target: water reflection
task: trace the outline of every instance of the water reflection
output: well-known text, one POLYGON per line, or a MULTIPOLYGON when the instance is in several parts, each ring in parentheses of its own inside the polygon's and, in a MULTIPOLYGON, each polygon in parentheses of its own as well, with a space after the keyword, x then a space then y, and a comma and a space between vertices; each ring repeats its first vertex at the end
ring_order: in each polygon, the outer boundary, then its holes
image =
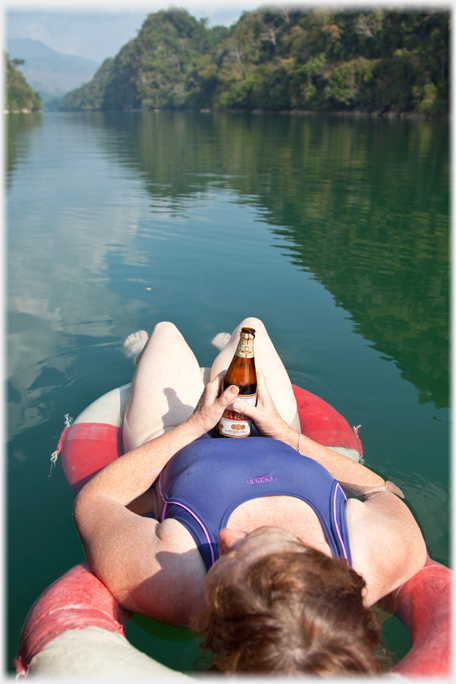
MULTIPOLYGON (((20 186, 11 185, 8 200, 8 352, 10 409, 8 415, 10 436, 46 422, 53 413, 58 402, 53 392, 57 388, 71 385, 75 378, 86 372, 93 378, 97 375, 96 367, 86 371, 84 367, 97 344, 117 346, 125 335, 124 326, 129 326, 143 306, 139 301, 133 301, 119 321, 120 296, 109 287, 110 256, 121 249, 127 263, 140 263, 144 258, 133 239, 148 203, 148 197, 130 193, 130 188, 97 151, 93 133, 71 136, 63 120, 51 115, 42 121, 40 135, 33 137, 33 154, 24 142, 32 129, 26 125, 11 129, 10 149, 22 151, 15 159, 30 160, 30 174, 22 175, 20 186)), ((100 387, 109 388, 110 378, 100 379, 100 387)))
MULTIPOLYGON (((94 113, 85 118, 100 132, 108 130, 114 134, 105 140, 105 150, 122 164, 140 171, 155 205, 160 201, 172 217, 186 214, 183 199, 215 186, 233 188, 243 201, 256 207, 271 228, 275 245, 288 254, 296 266, 308 271, 332 293, 337 304, 350 312, 359 333, 397 364, 404 378, 415 384, 422 402, 432 401, 438 407, 448 407, 449 331, 449 213, 448 126, 445 122, 336 119, 331 117, 247 116, 153 112, 145 114, 94 113)), ((71 115, 74 126, 78 124, 78 115, 71 115)))
MULTIPOLYGON (((447 368, 447 132, 445 126, 331 119, 151 112, 140 113, 45 114, 37 125, 10 131, 12 182, 8 194, 9 469, 10 665, 25 615, 40 592, 81 557, 82 552, 71 518, 72 494, 59 467, 48 480, 49 459, 62 429, 64 413, 76 416, 88 403, 114 387, 130 381, 132 373, 119 349, 126 334, 167 317, 179 324, 199 358, 213 359, 210 337, 243 314, 254 312, 266 321, 295 382, 319 393, 363 428, 362 436, 371 467, 387 474, 403 488, 425 534, 432 557, 448 562, 447 426, 432 419, 437 412, 430 401, 443 405, 447 368), (425 404, 417 407, 415 387, 403 381, 393 363, 387 363, 361 339, 361 334, 382 351, 421 392, 425 404), (360 335, 353 335, 352 323, 335 303, 351 312, 360 335)), ((143 649, 155 657, 164 658, 161 642, 143 649)), ((168 665, 176 666, 176 656, 170 653, 168 665)))
POLYGON ((6 188, 10 188, 13 180, 13 174, 18 164, 23 163, 27 158, 29 153, 32 135, 35 130, 39 128, 42 122, 42 114, 13 114, 4 117, 5 125, 5 180, 6 188))
POLYGON ((410 479, 404 483, 408 488, 408 502, 413 501, 413 512, 419 521, 425 540, 432 540, 428 547, 432 545, 432 553, 434 558, 443 559, 440 561, 446 564, 451 562, 448 556, 448 513, 449 507, 448 494, 438 482, 423 477, 415 472, 413 476, 413 481, 410 485, 410 479))

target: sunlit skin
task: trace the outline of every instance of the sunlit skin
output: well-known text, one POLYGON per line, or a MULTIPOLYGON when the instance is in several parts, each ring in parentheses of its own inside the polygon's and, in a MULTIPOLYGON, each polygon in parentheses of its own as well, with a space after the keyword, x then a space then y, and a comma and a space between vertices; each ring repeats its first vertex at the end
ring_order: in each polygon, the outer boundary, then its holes
MULTIPOLYGON (((327 555, 331 554, 321 523, 312 508, 297 496, 268 496, 249 499, 234 508, 219 535, 221 558, 208 573, 192 535, 177 519, 169 518, 161 522, 142 515, 155 506, 149 490, 173 455, 215 427, 228 404, 235 402, 237 387, 223 388, 223 377, 236 349, 240 327, 252 327, 257 331, 256 350, 258 388, 257 405, 240 407, 253 421, 262 437, 280 441, 297 450, 299 427, 296 403, 289 378, 261 320, 252 317, 244 319, 235 329, 228 344, 216 358, 211 370, 211 381, 204 386, 196 358, 175 326, 167 321, 157 324, 144 349, 131 387, 125 422, 128 426, 129 451, 102 470, 80 491, 75 503, 75 520, 88 559, 94 570, 122 606, 155 619, 174 624, 186 624, 205 607, 208 587, 224 572, 242 572, 254 560, 267 553, 278 554, 284 551, 305 551, 307 545, 327 555)), ((349 485, 359 493, 376 493, 365 501, 349 498, 345 508, 353 569, 366 581, 365 605, 370 606, 414 575, 426 562, 426 548, 420 530, 410 511, 382 477, 360 464, 301 435, 300 454, 316 461, 338 481, 349 485)))
POLYGON ((303 542, 293 534, 281 527, 271 526, 261 526, 250 532, 243 532, 227 528, 220 530, 218 537, 219 544, 220 564, 227 560, 228 558, 238 560, 242 562, 244 558, 255 560, 262 556, 272 553, 278 553, 288 551, 295 551, 304 547, 303 542))
POLYGON ((234 573, 245 573, 250 565, 264 556, 271 554, 278 554, 286 552, 305 552, 307 546, 292 533, 280 527, 270 526, 262 526, 248 533, 227 528, 220 530, 218 537, 220 558, 209 571, 206 580, 206 600, 212 586, 219 581, 222 575, 234 573))

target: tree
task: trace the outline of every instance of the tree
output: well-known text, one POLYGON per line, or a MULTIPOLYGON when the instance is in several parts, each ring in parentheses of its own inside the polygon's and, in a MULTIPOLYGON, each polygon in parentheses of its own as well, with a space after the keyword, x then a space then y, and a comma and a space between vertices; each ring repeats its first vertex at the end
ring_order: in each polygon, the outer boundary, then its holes
POLYGON ((447 114, 449 106, 449 11, 435 10, 406 12, 375 8, 367 10, 329 8, 309 9, 294 8, 286 9, 264 8, 244 13, 233 26, 208 28, 206 20, 197 20, 184 9, 161 10, 147 17, 137 37, 125 45, 114 59, 103 65, 90 83, 66 95, 59 109, 148 109, 223 108, 253 110, 309 109, 316 111, 350 111, 355 109, 367 112, 406 111, 432 115, 447 114))
POLYGON ((6 53, 4 55, 6 70, 6 80, 7 84, 6 101, 6 108, 9 112, 30 111, 39 111, 42 107, 41 99, 38 93, 33 91, 22 74, 16 67, 24 63, 24 60, 17 58, 11 61, 6 53))

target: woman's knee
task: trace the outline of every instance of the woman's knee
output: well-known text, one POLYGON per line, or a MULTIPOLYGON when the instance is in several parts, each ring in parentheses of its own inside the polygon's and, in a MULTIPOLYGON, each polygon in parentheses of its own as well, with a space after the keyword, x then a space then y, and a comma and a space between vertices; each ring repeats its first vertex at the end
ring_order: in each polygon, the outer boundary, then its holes
POLYGON ((182 334, 174 323, 167 321, 161 321, 155 325, 150 338, 156 340, 157 342, 161 339, 181 341, 184 339, 182 334))
POLYGON ((156 324, 153 329, 152 334, 165 334, 179 332, 177 328, 174 323, 167 321, 161 321, 156 324))
POLYGON ((185 341, 182 335, 174 323, 167 321, 162 321, 155 325, 144 350, 148 356, 147 350, 153 349, 155 353, 164 346, 165 349, 173 345, 181 345, 185 341))

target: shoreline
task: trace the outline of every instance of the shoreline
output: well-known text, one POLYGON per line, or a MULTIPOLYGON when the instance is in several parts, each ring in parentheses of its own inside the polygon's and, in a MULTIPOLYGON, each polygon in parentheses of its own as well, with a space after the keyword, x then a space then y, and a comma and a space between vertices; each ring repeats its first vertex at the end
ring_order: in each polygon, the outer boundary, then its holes
POLYGON ((449 113, 437 115, 418 112, 392 111, 384 112, 380 110, 369 112, 358 110, 330 111, 298 110, 279 110, 257 109, 252 110, 226 109, 215 109, 213 110, 200 110, 201 113, 209 113, 222 111, 233 113, 248 113, 257 115, 274 113, 283 115, 300 116, 325 115, 345 117, 351 117, 366 118, 364 117, 395 119, 415 119, 419 120, 442 119, 449 118, 449 113))
MULTIPOLYGON (((208 108, 194 109, 170 109, 166 108, 136 109, 130 109, 109 110, 93 109, 56 110, 56 113, 87 112, 129 112, 133 113, 152 112, 192 112, 204 114, 222 113, 259 115, 268 114, 273 114, 293 116, 331 116, 361 118, 372 118, 422 120, 439 120, 452 118, 450 112, 443 114, 429 114, 418 112, 397 111, 397 110, 384 112, 380 110, 369 112, 358 110, 330 111, 298 110, 282 110, 260 109, 247 110, 243 109, 216 108, 212 109, 208 108)), ((29 109, 11 110, 4 109, 4 114, 32 114, 43 113, 47 110, 33 110, 29 109)))

